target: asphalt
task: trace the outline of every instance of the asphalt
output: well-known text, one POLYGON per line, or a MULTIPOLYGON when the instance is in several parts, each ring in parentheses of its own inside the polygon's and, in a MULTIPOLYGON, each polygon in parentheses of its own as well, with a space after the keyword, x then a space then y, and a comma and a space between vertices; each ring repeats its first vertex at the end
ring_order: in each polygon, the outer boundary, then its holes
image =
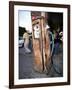
POLYGON ((62 52, 63 54, 62 47, 58 48, 57 47, 57 52, 55 49, 55 51, 52 58, 52 62, 50 70, 49 70, 47 74, 47 72, 45 73, 46 72, 40 73, 34 70, 33 66, 34 60, 33 52, 29 53, 31 54, 26 54, 24 48, 23 46, 23 48, 19 48, 19 79, 23 79, 36 78, 43 78, 56 77, 62 77, 63 75, 63 56, 62 52))

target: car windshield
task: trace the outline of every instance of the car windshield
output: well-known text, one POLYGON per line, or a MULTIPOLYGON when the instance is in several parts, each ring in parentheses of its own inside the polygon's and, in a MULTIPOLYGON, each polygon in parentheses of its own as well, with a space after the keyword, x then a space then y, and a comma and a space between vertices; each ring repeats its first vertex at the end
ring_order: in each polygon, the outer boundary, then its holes
POLYGON ((23 38, 21 37, 19 37, 19 40, 23 40, 23 38))

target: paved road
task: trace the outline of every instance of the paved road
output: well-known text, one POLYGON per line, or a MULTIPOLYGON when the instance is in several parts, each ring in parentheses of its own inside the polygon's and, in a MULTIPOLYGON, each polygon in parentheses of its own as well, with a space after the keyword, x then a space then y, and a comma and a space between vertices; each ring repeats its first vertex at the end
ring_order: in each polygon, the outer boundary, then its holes
POLYGON ((52 64, 52 66, 49 72, 50 73, 42 73, 36 72, 33 68, 33 64, 34 58, 33 57, 33 53, 27 54, 25 54, 24 49, 25 48, 19 48, 19 79, 23 79, 32 78, 43 78, 47 77, 45 78, 50 77, 59 77, 63 76, 63 58, 61 57, 63 57, 62 53, 55 54, 53 57, 52 64))

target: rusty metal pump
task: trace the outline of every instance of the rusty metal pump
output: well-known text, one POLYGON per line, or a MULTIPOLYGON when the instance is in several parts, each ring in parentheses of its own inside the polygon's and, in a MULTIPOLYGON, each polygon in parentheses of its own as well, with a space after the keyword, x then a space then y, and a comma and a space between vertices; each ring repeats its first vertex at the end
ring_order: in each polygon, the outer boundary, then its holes
POLYGON ((46 24, 45 19, 42 15, 41 17, 39 17, 34 20, 32 20, 32 33, 33 45, 34 59, 34 69, 39 72, 41 72, 48 71, 50 66, 51 60, 51 55, 50 44, 50 40, 48 30, 45 28, 46 24))

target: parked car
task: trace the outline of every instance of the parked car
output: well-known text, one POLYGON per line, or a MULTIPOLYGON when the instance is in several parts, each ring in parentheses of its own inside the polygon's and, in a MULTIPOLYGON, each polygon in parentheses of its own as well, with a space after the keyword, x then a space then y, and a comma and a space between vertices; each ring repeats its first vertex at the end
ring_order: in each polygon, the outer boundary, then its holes
POLYGON ((19 47, 23 47, 24 45, 24 41, 23 37, 19 37, 19 47))

